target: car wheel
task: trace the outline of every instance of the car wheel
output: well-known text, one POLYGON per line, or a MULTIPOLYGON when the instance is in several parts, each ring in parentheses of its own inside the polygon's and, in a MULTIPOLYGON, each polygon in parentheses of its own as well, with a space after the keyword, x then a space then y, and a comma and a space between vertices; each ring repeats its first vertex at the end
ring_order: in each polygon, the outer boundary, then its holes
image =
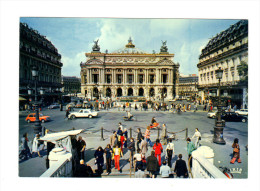
POLYGON ((243 117, 242 122, 245 123, 246 121, 245 117, 244 119, 243 117))
POLYGON ((215 117, 217 116, 212 116, 213 119, 217 118, 215 117))
POLYGON ((40 121, 43 123, 46 121, 43 119, 40 121))
POLYGON ((74 119, 76 118, 75 115, 73 115, 69 118, 74 119))
POLYGON ((89 115, 89 118, 92 118, 92 115, 89 115))
POLYGON ((30 123, 31 122, 28 118, 27 122, 30 123))

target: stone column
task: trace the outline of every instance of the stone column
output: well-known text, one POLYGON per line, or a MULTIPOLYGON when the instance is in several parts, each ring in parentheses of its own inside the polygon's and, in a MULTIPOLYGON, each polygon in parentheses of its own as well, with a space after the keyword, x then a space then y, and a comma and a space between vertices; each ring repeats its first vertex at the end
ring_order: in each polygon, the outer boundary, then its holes
POLYGON ((115 84, 116 82, 116 70, 114 69, 112 69, 112 77, 111 81, 112 79, 112 84, 115 84))
POLYGON ((159 86, 155 86, 157 87, 154 87, 154 91, 155 95, 154 96, 156 100, 158 97, 159 96, 160 97, 159 93, 160 95, 159 90, 159 86))
POLYGON ((159 84, 161 84, 161 69, 159 69, 159 77, 158 75, 159 79, 159 84))
POLYGON ((102 78, 102 83, 105 84, 105 78, 106 80, 105 75, 105 68, 103 68, 102 71, 102 76, 103 80, 102 78))
POLYGON ((81 77, 81 84, 85 84, 84 75, 82 72, 81 77))
POLYGON ((123 78, 123 84, 126 84, 126 71, 127 70, 123 69, 123 75, 122 80, 123 78))
POLYGON ((138 87, 136 85, 133 89, 133 94, 134 96, 138 96, 138 87))
POLYGON ((167 95, 168 99, 173 99, 173 88, 171 87, 169 87, 167 91, 170 91, 166 93, 168 94, 167 95))
POLYGON ((172 84, 173 82, 173 69, 170 69, 170 78, 169 83, 172 84))
POLYGON ((176 93, 175 97, 179 97, 179 89, 178 85, 175 85, 175 93, 176 93))
POLYGON ((102 71, 100 72, 101 74, 101 84, 104 84, 104 68, 100 70, 102 71))
POLYGON ((138 76, 137 72, 138 74, 138 69, 133 70, 136 72, 134 72, 135 74, 134 73, 135 83, 134 81, 135 85, 138 83, 138 76))
POLYGON ((157 67, 156 72, 156 76, 155 74, 156 78, 155 81, 156 79, 155 83, 158 84, 159 84, 159 69, 157 67))
POLYGON ((92 83, 92 74, 89 68, 88 70, 88 74, 89 72, 88 78, 88 82, 91 83, 92 83))
POLYGON ((98 81, 100 85, 101 82, 101 69, 98 69, 98 75, 99 73, 98 81))
POLYGON ((122 89, 122 96, 126 96, 127 94, 127 90, 126 86, 123 86, 122 89))
POLYGON ((149 69, 146 69, 145 72, 145 83, 148 84, 148 73, 149 69))

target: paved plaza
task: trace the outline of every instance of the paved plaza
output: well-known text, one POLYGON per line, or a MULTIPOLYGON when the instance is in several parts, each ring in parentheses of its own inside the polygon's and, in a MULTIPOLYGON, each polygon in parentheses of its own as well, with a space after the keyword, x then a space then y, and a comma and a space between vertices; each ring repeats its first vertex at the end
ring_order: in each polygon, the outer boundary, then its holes
MULTIPOLYGON (((85 155, 85 159, 95 170, 94 159, 94 153, 98 146, 102 146, 104 148, 109 142, 109 138, 112 131, 117 129, 119 122, 122 122, 124 128, 128 128, 128 136, 130 136, 130 128, 132 128, 133 137, 136 137, 136 130, 139 126, 144 134, 145 128, 150 124, 152 117, 156 117, 157 121, 161 124, 166 123, 168 132, 181 132, 176 134, 178 139, 174 141, 175 147, 175 156, 172 161, 174 163, 177 159, 177 155, 181 153, 183 154, 183 158, 187 161, 187 153, 185 137, 185 133, 184 129, 188 127, 188 136, 192 137, 195 131, 195 128, 199 128, 202 135, 201 145, 210 146, 215 152, 214 163, 217 167, 222 166, 238 170, 242 169, 242 173, 233 173, 234 178, 248 178, 248 158, 247 151, 245 147, 248 143, 248 124, 240 122, 226 122, 226 126, 224 130, 224 138, 226 142, 226 145, 220 145, 212 143, 213 135, 213 129, 215 121, 216 120, 207 118, 207 112, 201 110, 201 107, 197 112, 189 111, 178 114, 167 111, 153 111, 150 109, 147 111, 135 111, 132 109, 131 113, 138 119, 135 121, 124 121, 123 118, 125 111, 120 111, 116 108, 108 110, 101 110, 98 117, 90 119, 86 118, 71 120, 64 119, 65 111, 61 111, 58 109, 49 110, 47 109, 43 109, 42 113, 51 117, 52 121, 41 124, 51 131, 49 132, 55 132, 72 129, 73 128, 86 130, 81 135, 87 144, 85 155), (242 163, 229 164, 233 150, 232 145, 234 138, 238 138, 241 150, 241 157, 242 163), (101 142, 101 127, 104 127, 104 140, 101 142)), ((19 166, 19 176, 24 177, 36 177, 41 175, 46 170, 45 163, 46 154, 43 158, 36 157, 20 163, 19 166), (33 166, 35 170, 31 170, 33 166)), ((21 112, 19 117, 20 121, 19 126, 19 141, 25 132, 28 132, 30 142, 33 138, 33 129, 34 123, 28 123, 24 120, 27 114, 25 111, 21 112)), ((123 172, 129 170, 129 153, 127 149, 125 149, 123 159, 120 161, 123 172)), ((151 139, 154 143, 158 135, 158 130, 151 130, 151 139)), ((146 157, 150 155, 151 148, 150 147, 146 157)), ((162 159, 164 159, 165 151, 162 155, 162 159)), ((164 151, 166 147, 164 144, 164 151)))

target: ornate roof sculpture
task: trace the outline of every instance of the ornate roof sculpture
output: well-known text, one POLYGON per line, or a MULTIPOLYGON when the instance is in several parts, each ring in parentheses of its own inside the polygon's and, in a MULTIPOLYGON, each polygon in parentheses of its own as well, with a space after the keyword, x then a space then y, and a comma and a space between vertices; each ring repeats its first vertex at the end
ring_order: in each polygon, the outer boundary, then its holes
POLYGON ((98 44, 99 38, 98 40, 94 41, 93 40, 94 44, 92 48, 92 52, 100 52, 100 46, 98 44))
POLYGON ((238 38, 248 34, 248 20, 240 20, 240 21, 231 26, 227 29, 219 34, 218 34, 210 40, 204 49, 202 49, 202 54, 201 52, 200 58, 211 53, 211 52, 216 50, 216 49, 221 47, 221 46, 231 42, 236 39, 238 39, 238 38))
POLYGON ((119 49, 112 53, 128 54, 150 54, 140 49, 135 47, 135 46, 132 42, 131 36, 128 41, 128 45, 127 43, 124 48, 119 49))
POLYGON ((165 53, 163 54, 168 53, 168 49, 166 45, 167 41, 162 41, 162 45, 160 49, 160 53, 165 53))

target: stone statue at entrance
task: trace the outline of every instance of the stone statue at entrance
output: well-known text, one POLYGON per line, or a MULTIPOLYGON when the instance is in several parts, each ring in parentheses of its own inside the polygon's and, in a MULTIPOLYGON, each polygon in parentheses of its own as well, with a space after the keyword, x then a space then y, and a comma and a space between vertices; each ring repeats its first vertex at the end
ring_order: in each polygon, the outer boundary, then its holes
POLYGON ((98 44, 99 39, 95 41, 94 42, 93 40, 94 44, 92 48, 92 51, 95 52, 100 52, 100 46, 98 44))

